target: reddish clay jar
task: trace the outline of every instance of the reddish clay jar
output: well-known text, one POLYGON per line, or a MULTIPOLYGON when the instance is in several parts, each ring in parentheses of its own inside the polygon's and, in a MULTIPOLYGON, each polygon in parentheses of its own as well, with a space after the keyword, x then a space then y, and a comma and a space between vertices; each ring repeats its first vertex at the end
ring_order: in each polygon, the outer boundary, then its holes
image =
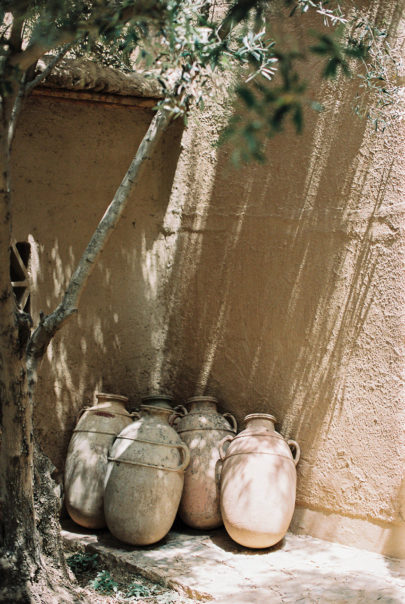
POLYGON ((241 545, 251 548, 267 548, 279 542, 287 532, 294 511, 296 491, 296 471, 295 467, 298 462, 300 453, 299 445, 293 440, 286 441, 275 429, 276 420, 272 415, 256 413, 245 417, 246 428, 234 438, 227 436, 220 445, 220 453, 223 464, 221 479, 221 511, 225 527, 232 539, 241 545), (225 454, 224 447, 227 441, 231 441, 225 454), (289 447, 293 447, 295 455, 293 456, 289 447))
POLYGON ((235 418, 229 413, 220 414, 217 410, 217 399, 210 396, 195 396, 187 400, 183 415, 178 421, 175 427, 181 438, 187 445, 190 450, 191 461, 185 475, 183 492, 179 508, 179 516, 188 526, 199 529, 212 529, 222 525, 219 492, 221 464, 219 454, 219 444, 225 436, 233 437, 237 430, 237 424, 235 418))
POLYGON ((97 404, 89 408, 84 408, 81 412, 69 444, 65 467, 65 504, 70 517, 78 524, 87 528, 101 528, 105 526, 103 499, 104 482, 107 465, 107 457, 109 449, 117 435, 125 427, 132 423, 132 417, 125 407, 128 397, 112 394, 96 393, 97 404))

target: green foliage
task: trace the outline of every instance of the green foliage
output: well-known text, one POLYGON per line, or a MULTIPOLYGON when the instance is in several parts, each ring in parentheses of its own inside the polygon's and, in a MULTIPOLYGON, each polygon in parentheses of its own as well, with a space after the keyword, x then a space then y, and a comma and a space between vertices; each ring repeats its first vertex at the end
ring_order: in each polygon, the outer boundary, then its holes
MULTIPOLYGON (((231 118, 230 123, 223 133, 222 141, 232 140, 235 148, 231 159, 237 164, 254 159, 258 161, 264 161, 264 144, 266 139, 271 137, 282 130, 287 119, 291 120, 297 133, 301 133, 303 128, 303 109, 304 103, 310 104, 304 97, 306 86, 299 73, 299 69, 295 67, 297 61, 303 60, 302 54, 293 51, 284 53, 278 50, 273 53, 277 60, 279 77, 279 85, 270 85, 262 80, 255 81, 250 85, 245 84, 238 87, 236 92, 246 109, 242 114, 247 116, 243 121, 239 116, 231 118)), ((316 110, 322 109, 319 104, 312 103, 311 107, 316 110)))
MULTIPOLYGON (((385 119, 392 122, 402 117, 397 100, 399 96, 399 87, 395 85, 395 73, 399 64, 399 57, 394 57, 386 39, 386 32, 371 25, 355 13, 349 18, 343 14, 339 3, 308 0, 286 0, 285 4, 290 10, 289 15, 314 11, 321 20, 319 30, 311 32, 315 42, 305 50, 299 53, 293 50, 277 46, 274 42, 267 44, 264 61, 272 64, 272 74, 265 80, 272 80, 274 75, 278 76, 275 81, 268 82, 257 76, 267 76, 258 69, 253 84, 249 84, 251 77, 246 77, 244 83, 237 86, 236 95, 244 109, 242 118, 238 115, 232 118, 223 133, 221 141, 232 141, 234 148, 232 157, 235 164, 252 159, 263 161, 265 140, 283 130, 287 121, 291 121, 297 133, 302 131, 306 106, 316 111, 322 111, 322 106, 316 100, 306 97, 307 85, 301 74, 300 62, 306 59, 308 52, 325 59, 320 75, 325 79, 334 79, 341 77, 359 79, 359 91, 353 112, 372 121, 375 129, 383 129, 386 124, 385 119)), ((249 18, 249 1, 245 6, 244 20, 249 18)))
POLYGON ((375 130, 384 130, 388 125, 399 123, 404 117, 403 105, 397 101, 401 93, 398 76, 403 58, 394 52, 388 41, 387 29, 383 27, 377 27, 364 20, 359 20, 356 26, 356 35, 368 48, 368 54, 363 60, 363 71, 356 74, 359 81, 359 89, 354 106, 355 113, 371 122, 375 130))
MULTIPOLYGON (((113 595, 121 601, 136 601, 143 598, 153 598, 157 604, 170 604, 178 600, 178 595, 170 591, 162 591, 160 587, 156 585, 133 581, 128 584, 118 583, 107 570, 98 571, 96 576, 89 584, 91 588, 100 593, 106 595, 113 595)), ((76 553, 67 558, 67 564, 76 576, 79 576, 88 573, 96 572, 99 565, 98 554, 76 553)))
MULTIPOLYGON (((320 104, 307 96, 307 85, 302 76, 301 64, 311 54, 325 59, 320 74, 325 79, 357 77, 359 81, 360 90, 355 109, 356 113, 370 118, 370 113, 362 99, 362 93, 372 94, 378 99, 379 113, 372 118, 379 123, 386 108, 395 102, 397 89, 389 82, 389 70, 386 59, 389 53, 385 32, 372 27, 366 21, 344 15, 338 2, 309 0, 283 0, 290 16, 312 12, 319 17, 319 30, 312 32, 313 42, 298 52, 272 39, 268 25, 272 17, 268 7, 275 3, 262 0, 232 0, 224 17, 218 19, 215 0, 14 0, 0 0, 1 9, 13 11, 14 19, 23 19, 25 41, 30 45, 40 44, 56 53, 67 37, 71 46, 68 57, 88 57, 101 63, 130 72, 136 70, 159 81, 165 98, 158 104, 174 116, 185 118, 193 106, 203 109, 208 98, 215 94, 223 96, 229 94, 230 78, 220 79, 224 71, 238 75, 238 82, 233 90, 245 117, 234 116, 220 140, 230 140, 236 147, 234 157, 236 161, 264 158, 263 147, 266 139, 281 131, 289 120, 297 132, 302 132, 306 108, 321 110, 320 104)), ((11 25, 5 18, 0 34, 0 93, 4 98, 14 93, 13 82, 33 74, 27 72, 23 75, 9 58, 16 50, 11 43, 11 25)))
POLYGON ((158 588, 154 586, 149 587, 141 583, 132 582, 125 591, 124 598, 133 598, 150 597, 156 594, 158 590, 158 588))
POLYGON ((98 565, 98 554, 78 553, 72 555, 67 558, 67 563, 70 568, 75 575, 91 571, 96 569, 98 565))
POLYGON ((153 594, 152 593, 150 589, 143 585, 142 584, 133 582, 128 587, 126 591, 125 596, 126 598, 137 597, 137 598, 142 597, 148 597, 153 594))
POLYGON ((106 595, 116 593, 118 592, 118 583, 113 579, 108 571, 104 570, 97 573, 96 577, 90 584, 92 588, 101 593, 106 595))
POLYGON ((325 34, 313 33, 318 40, 317 44, 310 47, 310 50, 314 53, 328 58, 323 73, 323 77, 332 79, 336 77, 340 68, 345 76, 351 76, 351 70, 349 64, 349 59, 357 59, 364 61, 369 55, 370 46, 362 40, 349 36, 347 40, 344 39, 345 27, 341 25, 337 28, 333 34, 325 34))

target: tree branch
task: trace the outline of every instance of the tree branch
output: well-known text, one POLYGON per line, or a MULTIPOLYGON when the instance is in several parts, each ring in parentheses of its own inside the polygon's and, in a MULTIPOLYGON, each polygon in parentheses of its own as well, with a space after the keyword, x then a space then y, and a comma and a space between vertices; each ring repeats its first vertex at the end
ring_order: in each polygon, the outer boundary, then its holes
POLYGON ((162 109, 155 115, 124 177, 104 215, 98 225, 71 278, 62 301, 54 311, 46 317, 42 316, 38 326, 31 336, 27 349, 28 366, 30 371, 30 380, 35 371, 36 363, 44 354, 53 336, 72 315, 77 312, 78 303, 82 292, 98 258, 105 246, 111 233, 115 228, 126 206, 131 190, 140 178, 141 170, 145 165, 146 160, 150 159, 158 142, 172 119, 172 115, 162 109))
POLYGON ((24 24, 24 18, 20 15, 14 17, 12 25, 9 39, 8 43, 12 52, 20 52, 22 45, 23 30, 24 24))
POLYGON ((76 24, 74 28, 68 28, 54 31, 55 36, 48 42, 32 42, 27 48, 20 52, 11 55, 8 62, 12 67, 17 67, 22 71, 26 71, 29 67, 35 63, 47 52, 60 46, 74 43, 79 37, 94 32, 98 33, 108 27, 113 23, 114 27, 118 24, 123 25, 129 21, 136 18, 140 19, 161 20, 165 13, 165 5, 159 0, 139 0, 131 5, 126 7, 117 15, 116 11, 108 3, 100 6, 94 9, 90 19, 76 24))
POLYGON ((25 99, 35 87, 49 75, 53 69, 61 60, 65 56, 68 51, 75 44, 73 42, 65 45, 56 56, 54 56, 43 72, 30 80, 31 75, 31 71, 35 74, 36 65, 31 66, 22 77, 17 94, 15 98, 10 117, 8 127, 8 141, 9 151, 10 153, 15 134, 17 124, 25 99))
POLYGON ((62 59, 70 49, 74 46, 75 42, 71 42, 63 46, 59 53, 53 57, 47 66, 42 73, 38 74, 35 78, 26 84, 24 92, 25 97, 27 95, 40 83, 51 73, 54 68, 62 59))
POLYGON ((34 64, 47 52, 62 45, 72 44, 75 40, 77 35, 75 31, 62 31, 58 37, 54 39, 52 44, 41 44, 38 42, 34 42, 28 45, 26 49, 18 53, 11 56, 8 61, 11 66, 17 67, 23 72, 30 68, 34 64))
POLYGON ((23 104, 24 97, 25 91, 25 74, 20 83, 17 95, 16 95, 11 112, 8 125, 8 131, 7 138, 9 153, 11 152, 12 143, 14 139, 18 118, 22 108, 23 104))

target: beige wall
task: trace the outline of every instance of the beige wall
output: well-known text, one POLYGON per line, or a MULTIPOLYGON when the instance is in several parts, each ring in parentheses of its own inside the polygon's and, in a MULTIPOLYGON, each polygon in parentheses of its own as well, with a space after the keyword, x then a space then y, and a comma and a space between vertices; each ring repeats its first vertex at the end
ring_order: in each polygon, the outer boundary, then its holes
MULTIPOLYGON (((57 466, 63 468, 65 454, 75 416, 83 405, 92 403, 96 389, 127 394, 133 404, 137 403, 140 394, 149 390, 149 374, 158 344, 152 342, 151 309, 165 301, 151 302, 149 284, 145 283, 144 259, 155 239, 161 236, 163 218, 169 198, 179 150, 181 123, 174 123, 145 173, 142 184, 133 195, 120 223, 95 269, 80 303, 80 312, 53 340, 42 363, 36 414, 38 426, 48 452, 57 466)), ((153 115, 151 111, 102 103, 85 103, 41 96, 31 98, 25 110, 15 144, 13 175, 16 205, 14 235, 16 240, 29 240, 32 245, 31 270, 31 303, 34 319, 38 320, 39 311, 49 312, 60 300, 73 269, 122 178, 153 115)), ((160 280, 166 280, 164 272, 160 271, 160 280)))
MULTIPOLYGON (((404 415, 403 377, 404 293, 403 260, 404 132, 399 126, 378 135, 352 114, 353 86, 319 84, 314 75, 313 88, 327 107, 325 113, 308 115, 304 136, 297 137, 289 131, 267 143, 268 164, 235 170, 230 165, 227 150, 212 147, 225 113, 221 104, 191 122, 184 134, 176 122, 166 137, 91 278, 81 302, 79 315, 52 343, 43 362, 36 415, 44 446, 61 469, 76 412, 91 401, 96 388, 128 395, 135 406, 143 393, 161 390, 172 392, 179 402, 196 393, 212 393, 241 421, 248 412, 263 411, 275 413, 284 436, 298 440, 303 452, 298 468, 297 510, 292 529, 397 556, 405 556, 404 415)), ((32 279, 34 313, 53 309, 86 242, 111 197, 151 117, 148 111, 99 103, 84 103, 38 97, 29 100, 16 141, 14 180, 16 204, 15 238, 33 242, 32 279)))

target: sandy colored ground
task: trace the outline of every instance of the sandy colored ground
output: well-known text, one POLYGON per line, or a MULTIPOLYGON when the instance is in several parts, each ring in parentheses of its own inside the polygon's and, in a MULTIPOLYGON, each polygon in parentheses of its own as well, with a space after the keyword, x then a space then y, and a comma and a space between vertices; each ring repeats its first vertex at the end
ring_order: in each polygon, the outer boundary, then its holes
MULTIPOLYGON (((106 530, 92 533, 69 522, 64 525, 63 537, 67 550, 98 553, 101 561, 110 567, 126 573, 126 577, 139 576, 165 588, 175 590, 180 596, 189 598, 191 602, 214 601, 222 604, 287 603, 312 604, 357 602, 366 604, 373 602, 396 604, 405 603, 405 562, 366 551, 324 541, 310 537, 288 534, 280 545, 264 550, 250 550, 240 547, 229 538, 224 529, 205 532, 197 532, 179 525, 163 540, 154 546, 139 548, 123 544, 114 539, 106 530)), ((148 601, 160 602, 156 598, 148 601)))

